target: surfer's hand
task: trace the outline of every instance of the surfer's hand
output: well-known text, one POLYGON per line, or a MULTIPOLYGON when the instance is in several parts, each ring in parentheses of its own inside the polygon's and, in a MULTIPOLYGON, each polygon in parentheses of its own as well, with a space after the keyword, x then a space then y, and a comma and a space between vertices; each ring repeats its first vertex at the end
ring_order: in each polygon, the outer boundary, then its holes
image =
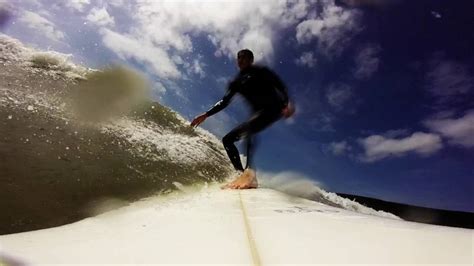
POLYGON ((286 118, 289 118, 290 117, 294 114, 295 110, 295 109, 292 103, 289 102, 287 106, 286 105, 282 111, 282 115, 286 118))
POLYGON ((204 122, 207 117, 207 116, 205 113, 200 115, 196 117, 195 117, 191 123, 192 128, 193 127, 196 127, 203 122, 204 122))

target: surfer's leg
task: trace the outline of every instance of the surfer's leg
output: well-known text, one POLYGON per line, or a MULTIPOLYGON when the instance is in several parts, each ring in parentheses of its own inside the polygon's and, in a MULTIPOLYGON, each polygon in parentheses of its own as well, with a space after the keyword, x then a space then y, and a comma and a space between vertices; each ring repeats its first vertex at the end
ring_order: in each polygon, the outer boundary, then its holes
POLYGON ((225 149, 231 162, 236 170, 242 172, 244 171, 240 158, 238 149, 237 148, 234 143, 240 139, 241 130, 239 126, 224 136, 222 140, 225 149))
POLYGON ((241 173, 235 180, 221 187, 224 189, 227 188, 234 188, 235 184, 239 182, 244 171, 240 158, 239 152, 237 148, 234 143, 242 138, 245 131, 244 125, 240 125, 234 129, 224 136, 222 140, 224 147, 231 162, 235 169, 241 173))
POLYGON ((227 134, 223 139, 224 146, 230 159, 236 170, 244 171, 237 148, 235 147, 234 142, 238 141, 245 137, 247 140, 247 159, 246 170, 241 176, 231 183, 224 187, 237 188, 249 188, 256 187, 256 181, 255 172, 251 169, 253 157, 255 134, 266 128, 282 116, 278 114, 272 113, 259 112, 246 122, 240 125, 227 134))
MULTIPOLYGON (((238 171, 244 171, 240 158, 238 150, 234 143, 245 138, 247 141, 247 162, 251 162, 252 158, 252 154, 254 150, 253 146, 254 138, 256 133, 262 130, 280 118, 275 115, 263 112, 258 112, 247 121, 241 124, 232 130, 226 135, 222 139, 224 147, 234 167, 238 171)), ((246 168, 247 168, 251 165, 247 163, 246 168)))
POLYGON ((251 168, 252 168, 253 164, 253 154, 255 150, 257 140, 256 139, 256 134, 249 134, 246 139, 246 144, 247 154, 246 165, 244 169, 251 168))

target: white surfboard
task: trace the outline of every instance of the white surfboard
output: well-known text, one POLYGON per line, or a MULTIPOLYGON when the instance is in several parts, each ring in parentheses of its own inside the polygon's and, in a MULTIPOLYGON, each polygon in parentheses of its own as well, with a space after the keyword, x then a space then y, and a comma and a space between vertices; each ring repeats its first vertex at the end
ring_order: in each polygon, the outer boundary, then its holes
POLYGON ((181 193, 147 199, 113 211, 68 225, 44 230, 0 236, 0 243, 4 256, 31 264, 81 264, 88 263, 137 264, 141 263, 162 264, 220 264, 268 265, 281 264, 287 265, 306 264, 423 264, 458 264, 473 265, 473 230, 422 224, 366 215, 336 208, 312 201, 292 196, 270 189, 236 190, 220 190, 217 184, 197 191, 181 193))

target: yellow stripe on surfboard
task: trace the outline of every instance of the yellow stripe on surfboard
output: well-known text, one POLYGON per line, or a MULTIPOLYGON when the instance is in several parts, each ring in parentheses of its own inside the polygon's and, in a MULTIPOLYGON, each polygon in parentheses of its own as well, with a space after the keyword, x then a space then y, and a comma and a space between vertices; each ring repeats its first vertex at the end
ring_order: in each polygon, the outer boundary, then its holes
POLYGON ((242 200, 241 193, 239 190, 239 197, 240 205, 242 210, 245 227, 247 237, 252 257, 253 263, 256 266, 260 266, 261 264, 260 259, 253 235, 250 227, 245 207, 242 200))

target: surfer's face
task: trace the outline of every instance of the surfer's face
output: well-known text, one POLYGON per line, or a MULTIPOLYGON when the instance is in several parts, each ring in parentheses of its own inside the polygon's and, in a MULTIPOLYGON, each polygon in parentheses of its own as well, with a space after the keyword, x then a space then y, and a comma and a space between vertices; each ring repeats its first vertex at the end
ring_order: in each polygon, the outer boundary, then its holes
POLYGON ((244 53, 239 53, 237 57, 237 63, 240 70, 246 69, 248 67, 252 65, 253 61, 251 58, 244 53))

